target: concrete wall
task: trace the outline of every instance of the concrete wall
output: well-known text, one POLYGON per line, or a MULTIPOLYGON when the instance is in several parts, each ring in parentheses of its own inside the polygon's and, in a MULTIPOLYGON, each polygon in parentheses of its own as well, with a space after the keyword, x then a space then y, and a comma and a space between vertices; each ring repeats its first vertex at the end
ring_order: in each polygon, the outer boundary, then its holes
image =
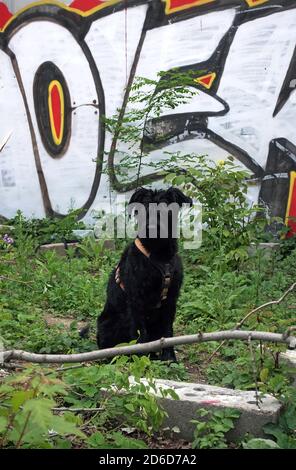
MULTIPOLYGON (((215 160, 220 160, 232 153, 238 164, 249 171, 256 182, 250 186, 249 202, 257 202, 258 198, 270 207, 272 214, 283 217, 296 215, 296 162, 295 129, 296 104, 294 91, 296 84, 296 3, 291 0, 132 0, 126 1, 74 0, 67 10, 53 2, 42 2, 7 22, 7 12, 0 1, 0 107, 0 214, 9 218, 20 208, 28 217, 67 213, 70 207, 82 208, 88 216, 93 209, 99 209, 109 197, 124 191, 124 184, 114 165, 126 147, 117 141, 118 152, 110 154, 109 167, 112 183, 100 171, 114 142, 100 118, 104 115, 112 116, 125 100, 125 85, 139 75, 157 80, 157 72, 170 69, 192 70, 197 74, 191 85, 200 92, 190 103, 173 110, 168 109, 156 120, 151 121, 156 148, 149 154, 152 160, 164 159, 164 151, 204 154, 215 160), (164 139, 157 148, 157 138, 161 135, 164 139)), ((127 178, 131 188, 136 186, 136 171, 127 178)), ((13 12, 26 2, 9 2, 13 12)))

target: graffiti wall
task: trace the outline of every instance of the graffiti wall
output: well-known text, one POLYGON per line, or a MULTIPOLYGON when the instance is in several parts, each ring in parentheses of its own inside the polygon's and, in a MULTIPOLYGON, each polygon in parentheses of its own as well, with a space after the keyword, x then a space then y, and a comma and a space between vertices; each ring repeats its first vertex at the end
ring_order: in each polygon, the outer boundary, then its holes
POLYGON ((68 5, 53 1, 33 3, 13 15, 4 3, 0 3, 0 215, 11 218, 19 208, 28 216, 63 215, 72 207, 81 208, 84 216, 99 208, 110 195, 133 189, 138 182, 131 176, 128 186, 122 184, 114 164, 119 143, 105 128, 103 116, 111 117, 121 107, 123 118, 128 102, 128 89, 138 75, 156 80, 158 71, 189 70, 196 72, 193 87, 199 91, 191 101, 152 120, 155 137, 161 128, 169 129, 168 138, 162 139, 158 149, 157 137, 150 158, 163 158, 164 152, 179 150, 185 153, 207 154, 211 159, 222 159, 231 153, 240 165, 251 172, 250 200, 257 202, 258 198, 270 207, 271 214, 283 217, 296 216, 296 101, 294 91, 296 87, 296 2, 292 0, 75 0, 68 5), (102 170, 103 164, 108 166, 109 178, 102 170))

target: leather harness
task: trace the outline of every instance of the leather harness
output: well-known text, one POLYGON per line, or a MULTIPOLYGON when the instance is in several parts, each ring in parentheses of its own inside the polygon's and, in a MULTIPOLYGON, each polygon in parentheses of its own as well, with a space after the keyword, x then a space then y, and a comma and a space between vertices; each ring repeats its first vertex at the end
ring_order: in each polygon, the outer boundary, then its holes
MULTIPOLYGON (((167 299, 168 291, 171 284, 172 278, 172 272, 170 263, 162 263, 156 262, 150 258, 150 254, 145 248, 141 242, 137 237, 135 243, 136 247, 148 258, 149 258, 154 267, 156 267, 160 272, 162 276, 162 288, 160 297, 160 301, 158 303, 155 308, 160 308, 163 301, 167 299)), ((120 265, 117 265, 115 273, 115 280, 122 290, 125 291, 125 286, 120 277, 120 265)))

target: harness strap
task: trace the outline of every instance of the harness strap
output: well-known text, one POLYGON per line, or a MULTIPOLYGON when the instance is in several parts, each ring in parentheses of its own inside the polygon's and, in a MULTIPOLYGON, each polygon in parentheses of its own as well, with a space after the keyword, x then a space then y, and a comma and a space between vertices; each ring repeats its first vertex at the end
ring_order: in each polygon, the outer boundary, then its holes
POLYGON ((115 281, 120 287, 123 291, 125 291, 125 287, 123 282, 121 281, 120 276, 120 269, 119 265, 118 265, 115 272, 115 281))
POLYGON ((169 264, 165 264, 165 271, 163 277, 162 289, 161 296, 161 301, 166 300, 167 298, 168 291, 171 283, 171 273, 170 266, 169 264))
MULTIPOLYGON (((162 288, 160 296, 160 300, 156 306, 156 308, 160 308, 163 301, 167 299, 168 292, 171 284, 172 278, 171 267, 170 263, 166 263, 163 265, 151 259, 150 255, 142 244, 138 237, 135 241, 136 247, 147 257, 156 269, 161 273, 162 277, 162 288)), ((121 279, 120 274, 120 264, 118 264, 115 271, 115 281, 120 287, 125 292, 125 286, 121 279)))

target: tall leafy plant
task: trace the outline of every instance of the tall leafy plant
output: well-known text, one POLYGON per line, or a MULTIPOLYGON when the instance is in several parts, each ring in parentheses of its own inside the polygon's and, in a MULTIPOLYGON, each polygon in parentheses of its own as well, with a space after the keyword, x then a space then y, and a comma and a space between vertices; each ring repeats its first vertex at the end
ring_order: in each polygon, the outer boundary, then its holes
POLYGON ((202 204, 203 210, 202 220, 203 224, 203 244, 208 253, 214 251, 214 260, 236 263, 247 258, 247 249, 251 242, 255 240, 266 221, 254 217, 259 210, 257 206, 250 207, 247 198, 247 179, 250 173, 235 164, 234 158, 230 156, 217 162, 210 160, 206 155, 186 154, 179 152, 163 152, 164 158, 159 161, 148 158, 151 151, 156 149, 173 136, 176 129, 164 119, 160 120, 179 106, 188 103, 198 93, 194 80, 196 72, 190 71, 184 73, 174 70, 170 72, 160 72, 156 80, 140 77, 136 78, 131 88, 129 99, 125 108, 118 111, 116 115, 106 121, 107 127, 114 137, 109 157, 109 173, 111 185, 117 190, 124 191, 161 179, 166 183, 175 185, 183 189, 198 202, 202 204))

